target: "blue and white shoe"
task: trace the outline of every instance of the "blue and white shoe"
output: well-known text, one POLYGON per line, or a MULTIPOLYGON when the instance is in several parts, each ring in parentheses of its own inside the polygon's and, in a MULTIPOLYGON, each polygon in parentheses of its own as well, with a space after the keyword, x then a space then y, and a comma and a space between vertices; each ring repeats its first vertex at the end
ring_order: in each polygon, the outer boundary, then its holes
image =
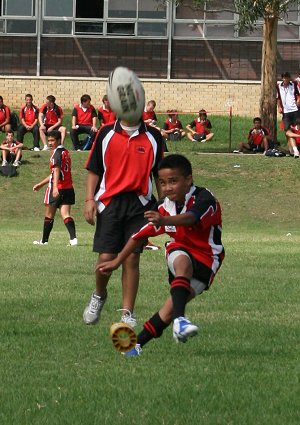
POLYGON ((121 353, 126 357, 136 356, 140 356, 142 352, 142 348, 141 348, 140 344, 136 344, 134 348, 127 352, 126 352, 121 353))
POLYGON ((190 322, 187 318, 183 317, 179 317, 174 320, 173 325, 173 337, 176 341, 177 342, 181 342, 185 343, 189 337, 192 337, 198 334, 198 327, 190 322))

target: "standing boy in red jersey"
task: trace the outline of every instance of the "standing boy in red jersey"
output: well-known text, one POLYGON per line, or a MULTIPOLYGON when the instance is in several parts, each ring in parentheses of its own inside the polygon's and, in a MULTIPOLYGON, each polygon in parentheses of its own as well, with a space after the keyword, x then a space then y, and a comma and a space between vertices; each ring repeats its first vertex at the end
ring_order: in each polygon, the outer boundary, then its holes
POLYGON ((98 270, 103 273, 110 273, 119 266, 136 247, 143 243, 145 238, 166 233, 172 238, 166 245, 166 257, 169 273, 170 295, 160 310, 144 323, 144 329, 138 334, 137 345, 127 355, 139 355, 142 347, 152 339, 160 337, 165 329, 173 322, 173 337, 178 342, 185 342, 191 337, 198 333, 198 327, 185 317, 185 305, 193 298, 209 288, 224 259, 224 248, 221 241, 222 221, 220 204, 210 191, 203 187, 196 187, 193 182, 191 163, 182 155, 172 154, 163 159, 159 165, 158 177, 162 192, 165 198, 158 202, 155 210, 145 212, 148 223, 132 236, 118 257, 109 262, 98 264, 98 270))
MULTIPOLYGON (((85 214, 86 221, 93 226, 96 218, 96 228, 94 238, 93 251, 99 254, 97 264, 110 260, 116 257, 132 234, 138 230, 144 222, 144 212, 155 203, 152 193, 152 175, 157 182, 157 175, 158 163, 162 159, 164 142, 161 133, 153 127, 146 125, 142 120, 142 110, 133 123, 121 117, 116 121, 101 128, 93 144, 86 166, 88 171, 86 187, 85 214)), ((137 325, 133 311, 139 283, 139 261, 142 248, 140 247, 122 263, 122 321, 133 326, 137 325)), ((88 325, 95 325, 100 317, 101 311, 107 299, 107 286, 109 282, 109 276, 103 274, 96 270, 96 282, 95 289, 83 314, 83 320, 88 325)), ((144 99, 144 91, 140 82, 140 90, 144 99)))
POLYGON ((36 245, 47 245, 50 234, 53 227, 54 220, 58 207, 60 210, 61 216, 68 231, 71 246, 76 246, 78 242, 76 236, 75 222, 71 216, 71 205, 75 205, 75 194, 72 182, 71 167, 71 159, 68 151, 61 145, 61 132, 54 130, 48 133, 48 140, 49 148, 52 152, 50 159, 50 174, 40 182, 33 186, 33 191, 39 191, 41 187, 48 185, 45 193, 44 200, 45 214, 42 240, 37 240, 33 242, 36 245))

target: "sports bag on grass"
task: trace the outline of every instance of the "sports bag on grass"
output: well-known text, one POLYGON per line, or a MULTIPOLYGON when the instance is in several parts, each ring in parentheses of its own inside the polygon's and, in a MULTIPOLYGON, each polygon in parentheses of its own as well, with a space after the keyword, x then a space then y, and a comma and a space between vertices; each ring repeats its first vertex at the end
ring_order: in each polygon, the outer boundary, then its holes
POLYGON ((287 155, 284 152, 280 151, 279 150, 274 148, 275 149, 269 149, 265 152, 265 156, 276 157, 284 157, 287 155))
POLYGON ((0 167, 0 171, 1 175, 8 177, 13 177, 18 175, 17 170, 18 169, 11 164, 7 164, 9 165, 2 166, 0 167))

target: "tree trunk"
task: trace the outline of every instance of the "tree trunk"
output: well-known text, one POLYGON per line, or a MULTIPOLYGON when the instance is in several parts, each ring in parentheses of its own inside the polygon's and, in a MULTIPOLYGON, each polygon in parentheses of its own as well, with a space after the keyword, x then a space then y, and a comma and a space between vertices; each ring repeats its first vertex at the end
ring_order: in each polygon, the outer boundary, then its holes
POLYGON ((261 115, 263 125, 270 129, 271 137, 276 140, 277 136, 277 112, 276 93, 277 71, 277 35, 278 17, 267 17, 264 21, 263 41, 262 50, 261 82, 260 111, 260 117, 261 115))

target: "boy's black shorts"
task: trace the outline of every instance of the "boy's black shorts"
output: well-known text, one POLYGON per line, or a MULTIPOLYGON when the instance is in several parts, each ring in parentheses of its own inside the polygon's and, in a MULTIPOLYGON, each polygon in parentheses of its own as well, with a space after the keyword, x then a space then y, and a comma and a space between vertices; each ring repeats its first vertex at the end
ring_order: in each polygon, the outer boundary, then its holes
MULTIPOLYGON (((199 280, 205 284, 206 285, 206 289, 208 289, 211 282, 214 276, 214 274, 212 270, 204 264, 195 259, 188 251, 183 248, 178 248, 170 250, 168 254, 170 254, 174 251, 183 251, 187 253, 191 261, 193 269, 193 278, 199 280)), ((169 279, 169 283, 171 284, 175 277, 169 269, 168 268, 169 279)))
MULTIPOLYGON (((116 254, 120 252, 132 234, 136 232, 148 222, 144 217, 144 212, 153 208, 156 201, 154 197, 149 201, 147 205, 143 206, 138 197, 134 192, 123 192, 113 197, 110 203, 101 213, 97 213, 96 232, 95 230, 93 252, 116 254)), ((142 252, 142 247, 135 251, 138 252, 142 252)))
POLYGON ((59 196, 58 198, 54 198, 52 193, 52 189, 51 191, 49 199, 49 205, 54 206, 52 207, 60 208, 61 205, 74 205, 75 203, 75 192, 73 188, 69 189, 60 189, 59 192, 59 196))

